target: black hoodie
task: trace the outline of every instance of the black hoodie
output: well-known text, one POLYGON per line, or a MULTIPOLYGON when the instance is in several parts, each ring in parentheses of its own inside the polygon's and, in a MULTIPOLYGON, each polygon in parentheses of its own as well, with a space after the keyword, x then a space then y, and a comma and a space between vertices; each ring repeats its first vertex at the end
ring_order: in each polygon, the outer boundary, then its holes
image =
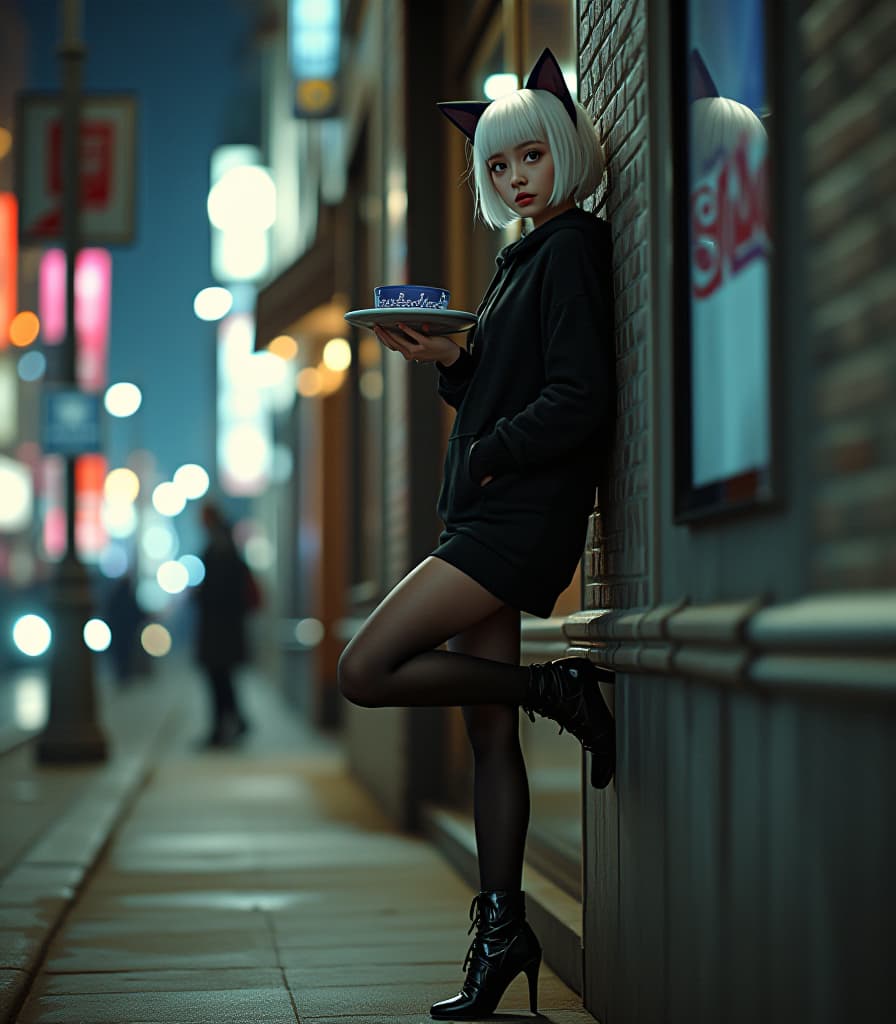
POLYGON ((610 228, 607 222, 577 207, 554 217, 499 253, 496 272, 478 309, 479 320, 467 348, 449 368, 440 365, 439 394, 458 411, 448 444, 439 513, 447 529, 470 534, 492 547, 508 548, 501 537, 490 541, 491 528, 530 530, 547 517, 557 529, 572 529, 580 549, 602 461, 602 434, 613 425, 614 363, 610 228), (480 481, 489 474, 496 479, 481 488, 480 481))

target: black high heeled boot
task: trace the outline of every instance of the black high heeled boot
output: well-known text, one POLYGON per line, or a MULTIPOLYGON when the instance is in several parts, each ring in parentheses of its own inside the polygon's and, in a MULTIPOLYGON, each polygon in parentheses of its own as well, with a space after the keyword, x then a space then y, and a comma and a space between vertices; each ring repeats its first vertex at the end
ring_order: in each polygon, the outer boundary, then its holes
POLYGON ((452 998, 433 1004, 430 1010, 432 1018, 440 1020, 474 1020, 493 1014, 509 984, 523 971, 528 977, 531 1013, 537 1013, 537 986, 542 950, 534 933, 525 918, 524 892, 482 891, 473 899, 470 910, 471 932, 476 928, 476 934, 465 959, 463 969, 468 972, 460 993, 452 998))
POLYGON ((586 658, 568 658, 541 664, 530 664, 530 674, 523 709, 534 723, 535 713, 553 720, 579 740, 584 748, 591 753, 591 784, 596 788, 605 788, 612 778, 615 768, 615 721, 604 701, 598 685, 599 680, 609 678, 612 674, 594 665, 586 658))

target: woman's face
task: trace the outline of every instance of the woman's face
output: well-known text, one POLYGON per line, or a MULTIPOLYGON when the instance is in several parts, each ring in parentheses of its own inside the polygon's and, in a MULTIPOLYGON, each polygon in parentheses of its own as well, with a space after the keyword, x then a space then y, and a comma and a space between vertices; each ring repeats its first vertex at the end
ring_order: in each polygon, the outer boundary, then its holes
POLYGON ((514 147, 508 152, 492 153, 487 162, 492 183, 504 202, 521 217, 530 217, 536 227, 570 206, 570 201, 554 208, 548 204, 553 191, 555 171, 553 157, 546 142, 539 140, 528 140, 514 147))

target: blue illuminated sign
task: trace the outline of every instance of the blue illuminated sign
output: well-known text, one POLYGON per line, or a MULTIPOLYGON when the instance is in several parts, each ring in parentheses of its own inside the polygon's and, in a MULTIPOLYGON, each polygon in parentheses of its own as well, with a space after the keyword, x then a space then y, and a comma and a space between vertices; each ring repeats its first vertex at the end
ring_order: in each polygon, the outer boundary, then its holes
POLYGON ((340 67, 340 3, 336 0, 290 0, 288 25, 289 67, 294 80, 294 103, 295 115, 300 118, 333 117, 338 101, 338 79, 340 67))

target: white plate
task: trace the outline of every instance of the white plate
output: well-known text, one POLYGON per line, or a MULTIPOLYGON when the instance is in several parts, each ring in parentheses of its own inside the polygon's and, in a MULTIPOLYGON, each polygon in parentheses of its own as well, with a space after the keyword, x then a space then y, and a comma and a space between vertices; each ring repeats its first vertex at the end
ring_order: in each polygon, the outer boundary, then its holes
POLYGON ((470 312, 446 309, 423 309, 407 307, 403 308, 377 308, 349 311, 344 317, 347 322, 370 329, 375 325, 386 327, 397 327, 400 322, 427 333, 425 326, 428 325, 428 333, 435 334, 464 332, 475 326, 478 320, 477 315, 470 312))

